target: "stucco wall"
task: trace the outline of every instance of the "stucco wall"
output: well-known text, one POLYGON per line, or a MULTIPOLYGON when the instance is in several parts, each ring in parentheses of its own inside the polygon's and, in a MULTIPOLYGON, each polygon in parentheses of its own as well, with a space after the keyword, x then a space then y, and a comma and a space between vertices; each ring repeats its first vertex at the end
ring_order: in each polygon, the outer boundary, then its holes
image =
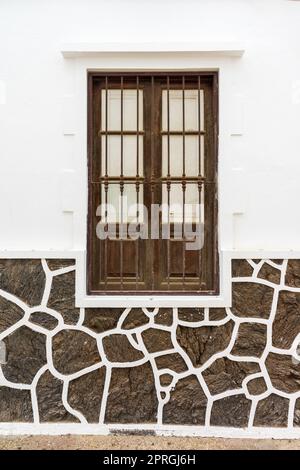
MULTIPOLYGON (((1 136, 0 143, 1 167, 0 204, 1 220, 0 249, 23 250, 85 248, 86 172, 86 149, 83 144, 86 131, 85 104, 77 101, 78 85, 85 92, 85 83, 78 83, 78 62, 62 58, 62 43, 138 42, 218 42, 238 41, 246 47, 244 57, 237 59, 212 59, 187 55, 181 62, 183 66, 222 66, 224 71, 220 78, 220 206, 227 228, 220 240, 222 249, 299 249, 300 218, 296 216, 292 202, 298 200, 299 148, 300 82, 299 37, 300 6, 298 2, 277 0, 204 0, 199 1, 157 0, 98 1, 90 0, 17 1, 1 1, 0 10, 0 70, 1 92, 0 119, 1 136), (62 174, 63 170, 74 170, 69 180, 62 174)), ((145 55, 136 62, 149 69, 158 63, 162 67, 175 65, 169 56, 159 58, 145 55)), ((117 67, 127 62, 101 56, 97 61, 97 68, 106 65, 117 67)))

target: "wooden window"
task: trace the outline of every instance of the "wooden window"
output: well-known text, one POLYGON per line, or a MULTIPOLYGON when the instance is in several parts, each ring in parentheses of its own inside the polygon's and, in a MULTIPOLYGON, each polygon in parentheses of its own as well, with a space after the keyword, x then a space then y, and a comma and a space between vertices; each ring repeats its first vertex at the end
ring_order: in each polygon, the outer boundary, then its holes
POLYGON ((88 294, 141 294, 145 293, 162 294, 217 294, 219 289, 217 237, 217 149, 218 127, 217 110, 218 96, 217 73, 171 73, 110 74, 90 73, 88 78, 89 144, 88 264, 87 288, 88 294))

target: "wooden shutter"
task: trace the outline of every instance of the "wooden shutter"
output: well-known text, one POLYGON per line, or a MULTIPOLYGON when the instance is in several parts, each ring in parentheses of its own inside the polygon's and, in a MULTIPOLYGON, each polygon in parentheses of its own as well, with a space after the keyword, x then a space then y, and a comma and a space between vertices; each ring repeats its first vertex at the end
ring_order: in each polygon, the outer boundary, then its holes
POLYGON ((217 73, 178 73, 108 74, 90 73, 89 78, 89 203, 88 226, 88 292, 93 294, 148 293, 213 294, 218 293, 217 205, 217 73), (193 231, 201 222, 204 227, 204 244, 201 250, 187 250, 187 234, 177 235, 189 225, 193 231), (170 207, 173 202, 178 203, 178 208, 161 212, 159 216, 159 233, 157 239, 151 238, 151 218, 154 204, 170 207), (133 239, 124 235, 134 218, 141 231, 148 225, 148 237, 133 239), (115 222, 116 236, 102 240, 97 237, 96 228, 100 226, 104 229, 111 221, 115 222), (95 210, 104 203, 111 202, 117 206, 118 196, 123 202, 114 215, 95 210), (137 208, 134 214, 129 214, 124 205, 126 198, 129 203, 143 204, 146 208, 147 215, 137 208), (199 202, 199 214, 187 214, 186 204, 199 202), (163 234, 168 231, 169 226, 170 238, 163 238, 163 234))

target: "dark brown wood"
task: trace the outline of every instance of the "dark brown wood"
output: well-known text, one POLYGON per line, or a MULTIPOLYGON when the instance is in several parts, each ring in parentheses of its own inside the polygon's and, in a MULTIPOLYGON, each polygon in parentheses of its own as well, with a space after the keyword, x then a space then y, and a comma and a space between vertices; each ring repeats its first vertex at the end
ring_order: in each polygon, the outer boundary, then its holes
MULTIPOLYGON (((88 141, 89 201, 87 263, 87 293, 97 295, 126 293, 187 294, 213 295, 219 292, 219 282, 217 224, 217 162, 218 140, 218 74, 214 72, 167 72, 141 73, 137 74, 128 72, 99 73, 90 72, 88 78, 88 141), (205 215, 205 231, 204 246, 201 251, 189 251, 185 250, 186 240, 183 236, 180 240, 172 239, 174 228, 171 224, 171 239, 166 240, 161 237, 163 227, 160 220, 160 236, 158 240, 99 240, 96 236, 96 227, 100 219, 96 215, 96 208, 101 202, 103 193, 106 201, 109 186, 118 184, 120 188, 120 195, 124 194, 124 184, 131 184, 135 186, 137 203, 142 202, 148 209, 148 224, 151 228, 151 204, 160 204, 162 200, 162 187, 166 184, 168 205, 170 201, 170 191, 173 184, 180 184, 182 189, 183 209, 182 227, 185 227, 185 199, 187 185, 192 184, 197 186, 200 200, 202 191, 204 195, 205 215), (121 89, 121 98, 125 89, 137 89, 137 131, 123 131, 123 98, 121 102, 121 131, 108 131, 107 124, 107 89, 121 89), (184 97, 185 89, 198 89, 199 95, 199 129, 195 131, 185 131, 185 116, 184 97), (169 89, 183 89, 183 131, 171 131, 169 119, 169 89), (121 174, 112 176, 107 173, 107 140, 109 135, 121 135, 121 174), (199 152, 198 175, 185 176, 186 158, 185 136, 194 135, 199 137, 199 152), (123 138, 127 135, 136 136, 137 147, 136 164, 136 175, 123 175, 123 138), (183 176, 172 176, 170 168, 170 138, 174 135, 183 135, 182 157, 183 161, 183 176), (162 90, 168 90, 167 111, 168 120, 167 131, 162 131, 162 90), (162 176, 162 136, 167 136, 168 166, 167 176, 162 176), (143 90, 144 128, 139 129, 139 90, 143 90), (204 92, 204 108, 205 130, 200 129, 200 89, 204 92), (105 96, 106 122, 101 126, 101 92, 104 88, 106 92, 105 96), (143 135, 143 174, 139 167, 139 137, 143 135), (105 160, 105 168, 101 168, 101 146, 103 137, 106 143, 105 160), (204 138, 204 168, 201 168, 201 138, 204 138), (141 188, 143 188, 143 200, 140 201, 141 188)), ((124 225, 122 212, 121 219, 117 230, 118 234, 124 225)))

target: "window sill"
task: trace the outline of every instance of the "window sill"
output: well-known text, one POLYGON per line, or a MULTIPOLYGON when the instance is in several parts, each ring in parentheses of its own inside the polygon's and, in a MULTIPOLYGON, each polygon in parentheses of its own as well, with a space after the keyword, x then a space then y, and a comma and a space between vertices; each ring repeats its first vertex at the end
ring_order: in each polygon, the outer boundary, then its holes
POLYGON ((162 43, 158 42, 152 42, 150 43, 74 43, 62 45, 61 52, 64 58, 73 58, 92 57, 100 54, 115 53, 177 53, 185 53, 202 54, 223 56, 236 57, 240 57, 244 54, 245 50, 241 44, 234 42, 202 43, 179 42, 181 43, 169 42, 162 43))
POLYGON ((219 253, 220 265, 220 294, 216 295, 154 295, 87 295, 86 290, 86 252, 79 252, 77 256, 76 271, 76 307, 83 308, 106 308, 104 307, 116 308, 120 307, 127 308, 149 308, 166 307, 170 308, 183 307, 198 307, 223 308, 231 306, 231 259, 226 252, 219 253))

